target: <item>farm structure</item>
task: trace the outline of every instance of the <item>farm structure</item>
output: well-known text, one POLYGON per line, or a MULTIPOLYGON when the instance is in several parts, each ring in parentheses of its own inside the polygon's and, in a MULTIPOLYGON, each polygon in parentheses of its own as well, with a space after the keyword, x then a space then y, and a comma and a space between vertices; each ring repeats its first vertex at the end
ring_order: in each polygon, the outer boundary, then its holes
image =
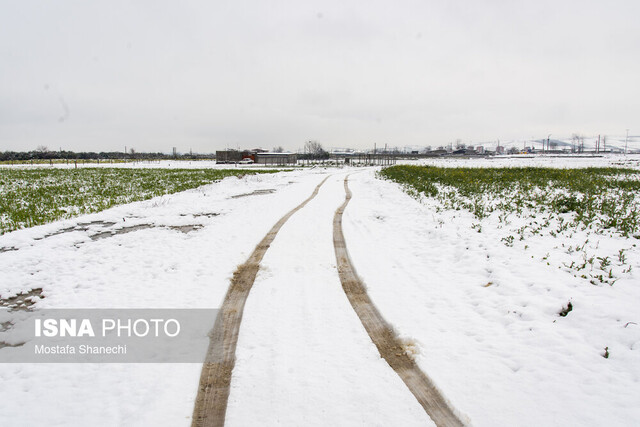
POLYGON ((330 155, 330 159, 335 159, 342 160, 347 165, 369 165, 373 166, 376 165, 387 166, 396 164, 396 156, 385 153, 375 153, 341 152, 335 152, 330 155))
POLYGON ((253 153, 247 150, 243 151, 233 150, 226 150, 222 151, 216 151, 216 163, 222 164, 227 163, 235 163, 240 161, 244 158, 251 158, 253 161, 253 153))
POLYGON ((257 164, 272 165, 279 165, 296 164, 298 155, 290 153, 279 153, 269 152, 265 150, 257 149, 253 150, 242 150, 244 151, 234 150, 216 151, 216 163, 237 163, 248 158, 257 164))
POLYGON ((280 153, 264 152, 260 152, 255 154, 254 160, 256 164, 262 164, 266 165, 270 164, 275 165, 280 165, 297 164, 297 155, 290 153, 280 153))

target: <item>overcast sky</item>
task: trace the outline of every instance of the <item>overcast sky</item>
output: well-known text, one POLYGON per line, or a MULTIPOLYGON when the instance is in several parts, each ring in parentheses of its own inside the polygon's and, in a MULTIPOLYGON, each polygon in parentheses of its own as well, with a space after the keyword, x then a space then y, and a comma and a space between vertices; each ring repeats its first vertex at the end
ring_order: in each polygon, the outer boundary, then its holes
POLYGON ((640 0, 564 0, 320 1, 203 1, 0 0, 0 150, 31 150, 42 144, 52 149, 99 151, 123 150, 125 145, 140 151, 187 151, 208 152, 227 147, 299 149, 306 140, 317 140, 327 147, 355 147, 419 145, 439 146, 458 139, 468 143, 492 140, 542 138, 550 134, 569 137, 570 133, 624 135, 626 128, 640 132, 640 0))

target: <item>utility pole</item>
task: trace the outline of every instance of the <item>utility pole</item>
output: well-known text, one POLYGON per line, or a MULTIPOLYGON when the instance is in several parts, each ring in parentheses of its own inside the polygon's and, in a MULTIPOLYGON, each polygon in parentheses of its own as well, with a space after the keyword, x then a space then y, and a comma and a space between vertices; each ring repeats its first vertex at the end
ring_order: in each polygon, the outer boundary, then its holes
POLYGON ((628 139, 629 129, 626 129, 625 147, 625 156, 627 153, 627 149, 628 139))
POLYGON ((547 141, 547 152, 551 151, 550 150, 550 136, 553 134, 549 133, 551 134, 548 134, 547 141))

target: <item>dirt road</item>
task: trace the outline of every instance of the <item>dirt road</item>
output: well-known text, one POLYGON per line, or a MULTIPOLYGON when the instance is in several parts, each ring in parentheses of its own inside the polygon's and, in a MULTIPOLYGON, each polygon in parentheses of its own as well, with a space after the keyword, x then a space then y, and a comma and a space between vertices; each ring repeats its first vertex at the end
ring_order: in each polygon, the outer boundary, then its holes
POLYGON ((392 423, 407 425, 431 424, 424 410, 437 425, 463 425, 430 381, 404 352, 402 346, 369 298, 350 261, 341 227, 342 214, 351 197, 346 180, 342 176, 331 178, 321 191, 322 197, 314 199, 329 176, 321 182, 310 197, 280 220, 258 245, 247 261, 235 273, 212 333, 209 351, 202 372, 199 391, 193 416, 193 426, 222 426, 227 418, 231 424, 257 424, 308 425, 392 423), (323 239, 308 241, 304 236, 312 226, 323 239), (311 203, 287 224, 274 243, 276 235, 294 213, 311 203), (243 322, 243 313, 247 299, 248 318, 243 322), (342 186, 346 192, 344 203, 335 211, 343 199, 342 186), (235 352, 241 338, 239 358, 235 352))
POLYGON ((334 245, 340 279, 344 290, 350 302, 380 354, 401 378, 437 426, 462 426, 463 424, 426 374, 422 372, 413 360, 409 357, 403 344, 397 337, 369 297, 364 285, 357 275, 348 253, 342 229, 342 216, 352 196, 348 186, 348 177, 344 178, 344 187, 346 195, 343 205, 339 207, 335 214, 333 223, 334 245))
POLYGON ((318 194, 320 188, 329 177, 325 177, 316 187, 310 197, 289 212, 276 223, 254 250, 249 259, 236 270, 215 323, 211 336, 210 344, 201 375, 199 388, 194 409, 192 425, 199 427, 222 426, 224 423, 232 371, 235 363, 235 355, 240 325, 242 321, 244 306, 265 253, 281 228, 294 213, 301 209, 318 194))

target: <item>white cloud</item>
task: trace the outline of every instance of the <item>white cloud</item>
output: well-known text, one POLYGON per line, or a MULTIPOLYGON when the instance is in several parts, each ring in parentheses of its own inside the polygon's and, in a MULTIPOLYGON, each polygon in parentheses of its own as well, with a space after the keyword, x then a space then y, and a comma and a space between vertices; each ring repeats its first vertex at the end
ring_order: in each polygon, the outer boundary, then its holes
POLYGON ((640 126, 640 87, 637 83, 640 30, 633 19, 640 13, 637 1, 556 1, 520 2, 493 0, 477 1, 325 1, 321 2, 199 1, 55 1, 2 2, 0 20, 0 149, 32 149, 41 144, 78 150, 120 150, 125 144, 141 150, 168 151, 172 148, 208 152, 230 145, 297 148, 307 139, 316 139, 328 146, 369 146, 375 143, 441 145, 457 138, 476 141, 503 138, 528 138, 544 134, 617 133, 640 126))

